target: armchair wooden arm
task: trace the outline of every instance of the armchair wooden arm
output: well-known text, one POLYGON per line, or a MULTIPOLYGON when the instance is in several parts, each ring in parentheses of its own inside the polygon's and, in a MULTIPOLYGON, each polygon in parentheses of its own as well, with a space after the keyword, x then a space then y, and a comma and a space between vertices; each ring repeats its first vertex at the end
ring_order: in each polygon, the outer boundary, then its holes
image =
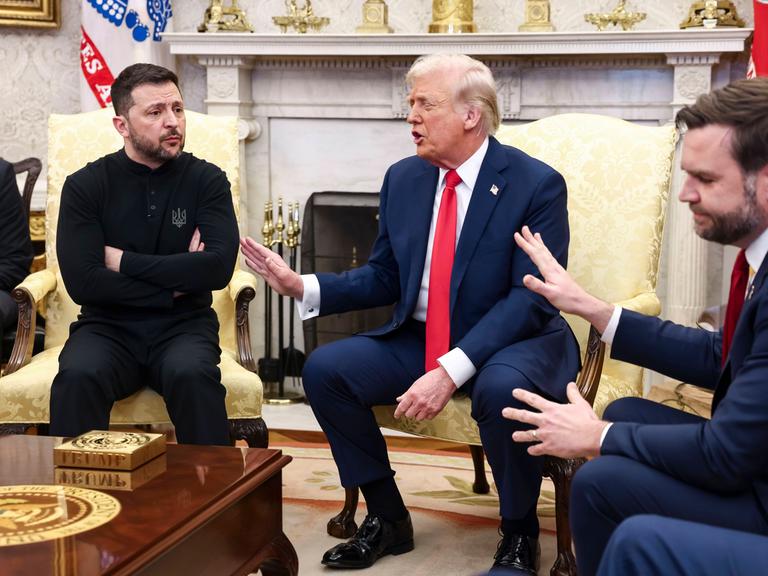
POLYGON ((255 298, 257 281, 254 275, 242 270, 235 270, 229 285, 229 292, 235 304, 236 320, 235 324, 238 361, 245 368, 255 373, 257 372, 257 365, 253 356, 250 337, 249 322, 249 304, 255 298))
POLYGON ((4 375, 11 374, 30 362, 32 355, 36 322, 36 314, 37 304, 42 301, 45 296, 56 289, 57 281, 55 274, 46 269, 30 275, 19 285, 13 290, 12 295, 18 306, 18 321, 15 341, 4 375))

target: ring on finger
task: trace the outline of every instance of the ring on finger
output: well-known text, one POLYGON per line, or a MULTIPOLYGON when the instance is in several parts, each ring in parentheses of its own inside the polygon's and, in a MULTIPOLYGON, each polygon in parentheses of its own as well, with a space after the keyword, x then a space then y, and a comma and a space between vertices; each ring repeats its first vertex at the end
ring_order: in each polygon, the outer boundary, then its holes
POLYGON ((538 434, 536 429, 532 430, 531 429, 531 434, 532 438, 534 441, 538 441, 538 434))

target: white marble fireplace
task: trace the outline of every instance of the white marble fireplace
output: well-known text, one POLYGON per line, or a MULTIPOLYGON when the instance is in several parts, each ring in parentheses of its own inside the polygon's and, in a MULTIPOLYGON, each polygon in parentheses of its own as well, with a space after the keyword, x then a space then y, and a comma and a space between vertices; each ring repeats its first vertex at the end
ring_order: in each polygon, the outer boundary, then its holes
MULTIPOLYGON (((295 35, 166 33, 172 53, 196 59, 208 72, 205 102, 208 113, 240 116, 245 164, 243 206, 248 231, 259 239, 265 199, 305 202, 312 192, 325 190, 376 192, 388 164, 414 152, 406 123, 404 74, 417 55, 439 51, 463 52, 487 61, 498 81, 504 122, 525 122, 562 112, 587 112, 613 115, 649 125, 670 122, 678 108, 711 89, 743 75, 744 41, 752 30, 746 29, 691 30, 525 34, 422 35, 295 35)), ((706 245, 693 234, 688 211, 675 201, 679 174, 670 201, 660 288, 666 318, 690 324, 702 307, 722 301, 723 250, 706 245)), ((254 302, 254 342, 261 344, 262 297, 254 302)))

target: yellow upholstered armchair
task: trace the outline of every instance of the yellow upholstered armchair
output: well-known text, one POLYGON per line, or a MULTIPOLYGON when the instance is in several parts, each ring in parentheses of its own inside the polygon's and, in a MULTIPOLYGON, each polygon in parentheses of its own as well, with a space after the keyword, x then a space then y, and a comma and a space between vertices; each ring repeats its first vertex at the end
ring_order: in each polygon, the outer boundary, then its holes
MULTIPOLYGON (((49 400, 51 383, 58 370, 58 356, 79 309, 66 292, 58 267, 55 248, 60 195, 66 177, 91 161, 120 148, 123 140, 112 126, 113 111, 109 109, 73 115, 51 115, 49 122, 48 191, 46 209, 46 268, 29 276, 13 291, 20 308, 16 341, 5 371, 0 381, 0 433, 20 433, 32 426, 49 423, 49 400), (46 305, 46 329, 44 351, 32 357, 32 337, 35 326, 34 310, 43 299, 46 305)), ((227 390, 226 405, 232 440, 245 439, 250 446, 267 447, 267 429, 261 417, 263 391, 251 350, 248 321, 248 306, 255 295, 256 279, 252 274, 236 269, 228 287, 213 293, 213 306, 219 317, 222 381, 227 390)), ((240 157, 236 118, 210 116, 187 111, 186 150, 219 166, 226 174, 230 182, 235 210, 239 213, 240 184, 239 167, 240 157)), ((115 404, 110 419, 111 425, 146 425, 171 423, 162 397, 148 387, 115 404)))
MULTIPOLYGON (((567 181, 569 219, 571 235, 568 268, 576 280, 590 292, 605 300, 645 314, 658 315, 661 307, 655 292, 665 213, 677 136, 674 126, 644 127, 611 117, 583 114, 563 114, 522 125, 501 126, 496 136, 500 142, 516 147, 556 168, 567 181)), ((604 348, 595 329, 579 318, 566 317, 580 344, 583 356, 583 367, 577 381, 582 394, 600 414, 609 402, 619 397, 642 394, 642 369, 604 357, 604 348)), ((457 394, 434 420, 418 422, 408 419, 394 420, 392 406, 376 407, 375 412, 379 425, 422 436, 469 444, 472 452, 476 474, 474 489, 480 494, 488 491, 479 432, 470 414, 470 399, 457 394)), ((554 479, 558 556, 550 574, 576 574, 568 517, 568 500, 571 477, 580 462, 547 457, 544 474, 554 479)), ((344 510, 329 522, 328 530, 332 535, 345 536, 353 529, 358 490, 348 490, 344 510)))

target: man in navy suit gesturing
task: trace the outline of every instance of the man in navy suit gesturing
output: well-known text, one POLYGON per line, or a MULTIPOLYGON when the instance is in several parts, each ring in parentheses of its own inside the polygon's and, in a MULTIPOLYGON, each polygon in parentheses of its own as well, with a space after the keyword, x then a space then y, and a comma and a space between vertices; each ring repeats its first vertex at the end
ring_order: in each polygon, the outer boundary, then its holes
POLYGON ((575 475, 571 497, 571 518, 580 576, 594 575, 610 535, 623 519, 640 514, 653 514, 768 535, 768 297, 766 285, 768 243, 768 78, 739 81, 699 98, 695 104, 681 109, 675 120, 685 133, 681 165, 687 176, 678 197, 690 206, 696 233, 704 239, 741 248, 734 267, 724 329, 715 333, 665 322, 613 306, 586 293, 549 254, 541 236, 525 228, 516 240, 541 270, 545 282, 528 275, 524 284, 562 310, 579 315, 595 326, 612 346, 611 357, 644 366, 680 380, 715 390, 711 421, 640 398, 624 398, 611 404, 600 421, 572 384, 568 387, 569 404, 555 404, 525 390, 515 390, 514 397, 538 411, 505 408, 505 416, 536 427, 513 435, 516 442, 534 442, 528 453, 567 456, 601 456, 585 464, 575 475))
POLYGON ((495 85, 489 68, 468 56, 440 54, 417 59, 408 74, 410 112, 407 119, 418 154, 392 165, 385 176, 380 195, 379 233, 367 265, 339 274, 295 275, 276 255, 247 237, 240 243, 249 265, 277 291, 298 299, 302 318, 396 303, 392 320, 378 329, 320 347, 308 358, 302 381, 313 411, 327 436, 344 486, 361 488, 369 512, 353 539, 328 551, 322 560, 328 567, 364 569, 383 555, 405 553, 413 548, 413 533, 409 516, 393 478, 385 443, 370 407, 397 403, 396 415, 428 420, 440 412, 457 389, 471 396, 472 408, 499 493, 503 536, 493 564, 528 574, 536 573, 538 525, 535 508, 541 481, 541 462, 511 440, 512 431, 529 428, 501 417, 513 388, 534 390, 554 400, 565 401, 564 382, 576 375, 579 363, 578 345, 568 327, 552 304, 523 287, 522 278, 537 271, 527 255, 515 245, 514 233, 526 225, 546 231, 557 260, 565 267, 569 237, 565 181, 555 170, 516 149, 501 145, 492 136, 500 122, 495 85))

